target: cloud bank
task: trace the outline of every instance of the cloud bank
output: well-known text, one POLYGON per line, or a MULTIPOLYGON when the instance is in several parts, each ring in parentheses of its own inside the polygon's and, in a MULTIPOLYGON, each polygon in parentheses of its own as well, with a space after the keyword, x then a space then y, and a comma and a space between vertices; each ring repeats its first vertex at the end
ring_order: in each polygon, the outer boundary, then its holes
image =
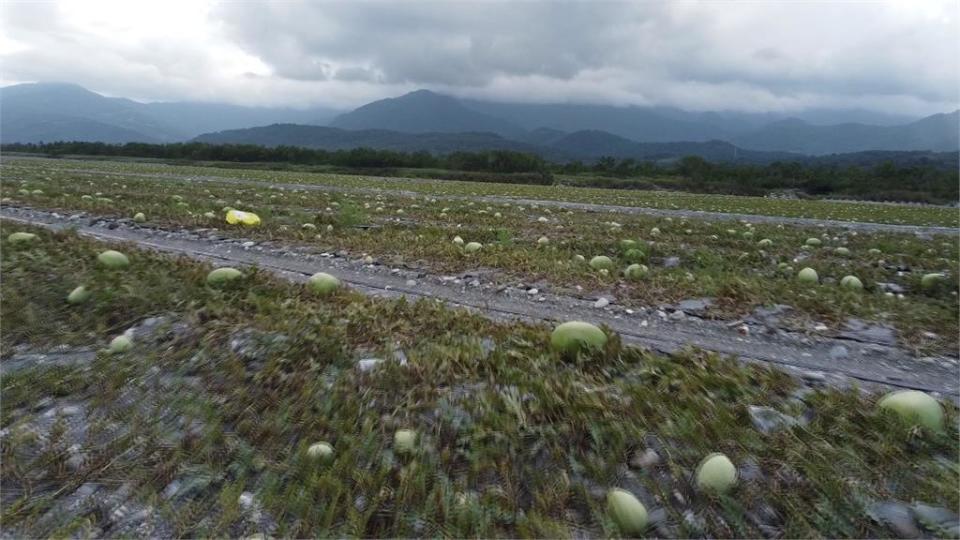
POLYGON ((958 107, 960 11, 956 2, 458 2, 360 2, 294 2, 32 3, 5 2, 0 9, 0 65, 4 82, 67 80, 104 93, 148 100, 203 100, 258 105, 323 105, 343 108, 421 88, 474 98, 514 101, 664 105, 693 110, 787 111, 815 108, 858 108, 922 115, 958 107))

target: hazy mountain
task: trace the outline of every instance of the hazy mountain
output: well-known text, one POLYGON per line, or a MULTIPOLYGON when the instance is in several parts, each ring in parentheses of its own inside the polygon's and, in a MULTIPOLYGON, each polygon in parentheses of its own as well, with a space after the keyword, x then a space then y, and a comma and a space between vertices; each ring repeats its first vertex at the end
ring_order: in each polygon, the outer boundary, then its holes
POLYGON ((591 161, 599 157, 632 158, 640 160, 667 161, 690 155, 696 155, 712 161, 735 161, 761 163, 803 157, 779 152, 760 152, 744 150, 722 141, 657 143, 640 143, 601 131, 581 131, 568 134, 549 133, 557 138, 542 145, 507 139, 491 133, 404 133, 387 130, 346 130, 328 127, 285 124, 269 126, 226 131, 201 135, 195 141, 217 144, 253 144, 271 147, 285 145, 330 150, 343 150, 361 147, 408 152, 421 151, 442 154, 458 151, 506 150, 534 153, 553 161, 564 161, 576 159, 591 161))
MULTIPOLYGON (((676 148, 689 147, 695 155, 722 156, 736 148, 738 160, 750 149, 767 153, 788 152, 816 155, 877 150, 902 151, 957 151, 960 113, 940 114, 905 123, 886 125, 904 118, 898 115, 855 110, 811 110, 796 118, 783 118, 776 113, 690 112, 668 107, 627 107, 596 105, 501 103, 462 100, 421 89, 399 97, 372 102, 332 119, 331 126, 352 131, 383 130, 394 133, 430 134, 428 147, 434 151, 462 144, 471 149, 480 143, 512 148, 536 147, 541 152, 560 150, 567 156, 592 158, 601 155, 643 159, 651 152, 657 156, 660 148, 636 144, 675 143, 680 146, 662 151, 671 154, 676 148), (831 119, 857 119, 874 121, 821 124, 831 119), (443 133, 459 135, 453 138, 436 136, 443 133), (493 138, 480 137, 481 133, 500 135, 493 138), (706 146, 692 147, 691 143, 710 143, 706 146), (731 143, 722 147, 718 141, 731 143)), ((73 84, 22 84, 0 89, 0 136, 4 142, 78 140, 164 142, 187 140, 199 134, 274 124, 322 124, 336 114, 332 109, 251 108, 222 104, 172 102, 147 104, 121 98, 108 98, 73 84)), ((746 159, 769 159, 763 153, 746 159)), ((300 144, 297 140, 286 139, 284 144, 300 144)), ((395 143, 406 148, 408 138, 395 143)), ((376 144, 389 144, 381 135, 376 144)), ((346 140, 358 140, 352 134, 346 140)))
POLYGON ((4 142, 45 142, 68 141, 92 141, 116 144, 130 142, 160 143, 165 142, 137 131, 93 120, 64 115, 42 113, 26 115, 7 115, 5 110, 0 118, 0 139, 4 142))
POLYGON ((922 120, 900 125, 890 125, 914 119, 901 115, 860 110, 822 109, 806 111, 797 118, 785 118, 779 113, 709 112, 690 112, 668 107, 611 106, 605 105, 505 103, 459 99, 422 90, 399 97, 373 102, 336 118, 331 125, 347 129, 385 129, 404 132, 446 132, 489 131, 514 139, 539 144, 549 143, 559 132, 602 131, 639 142, 703 142, 724 140, 749 149, 817 154, 877 149, 892 150, 949 150, 957 147, 955 129, 952 137, 943 126, 922 120), (851 120, 871 121, 873 124, 854 124, 851 120), (902 130, 905 134, 898 134, 898 128, 916 127, 902 130))
POLYGON ((523 142, 506 139, 492 133, 469 132, 465 133, 404 133, 388 130, 347 130, 331 127, 288 124, 275 124, 270 126, 224 131, 197 136, 194 140, 213 144, 253 144, 271 147, 284 145, 329 150, 344 150, 362 147, 406 152, 425 151, 442 154, 458 151, 511 150, 521 152, 544 153, 551 157, 557 157, 554 152, 523 142))
POLYGON ((210 132, 267 125, 277 123, 295 123, 313 125, 325 125, 341 111, 328 108, 295 109, 289 108, 246 107, 226 104, 191 102, 157 102, 144 105, 146 111, 154 117, 177 127, 191 137, 210 132))
POLYGON ((372 102, 337 117, 329 124, 333 127, 352 130, 379 129, 410 133, 440 133, 489 132, 508 137, 522 138, 524 130, 510 121, 468 108, 455 98, 424 90, 420 90, 395 98, 390 98, 372 102))
POLYGON ((725 126, 694 122, 679 118, 672 118, 652 108, 607 106, 599 105, 498 103, 465 100, 464 104, 474 110, 496 117, 507 118, 524 129, 530 130, 543 127, 568 132, 587 130, 603 131, 642 142, 690 141, 705 141, 730 136, 729 130, 725 126))
POLYGON ((701 157, 710 161, 765 163, 780 160, 795 160, 804 156, 782 152, 761 152, 739 148, 730 143, 718 140, 708 141, 656 143, 634 141, 605 132, 594 130, 586 130, 569 134, 551 143, 550 147, 577 158, 590 160, 606 156, 621 158, 631 158, 640 161, 657 161, 670 160, 690 155, 701 157))
POLYGON ((147 142, 161 142, 185 139, 188 135, 160 121, 145 111, 142 104, 123 98, 108 98, 75 85, 58 83, 11 85, 0 90, 0 132, 4 142, 28 142, 40 140, 100 140, 114 142, 140 141, 147 142))
POLYGON ((286 108, 258 108, 219 104, 182 102, 142 103, 127 99, 106 97, 73 84, 57 83, 38 83, 10 86, 0 89, 0 136, 4 142, 27 142, 63 140, 99 141, 116 143, 129 142, 169 142, 187 140, 201 133, 281 122, 316 123, 326 122, 337 113, 333 109, 317 108, 302 110, 286 108))
POLYGON ((555 129, 543 127, 541 127, 528 132, 524 135, 522 140, 532 144, 543 145, 547 145, 551 144, 567 135, 567 132, 555 129))
POLYGON ((782 150, 814 155, 855 152, 874 150, 896 150, 900 151, 923 150, 948 152, 956 150, 960 144, 960 110, 952 113, 933 115, 908 124, 893 126, 880 126, 852 123, 824 126, 813 125, 798 119, 791 119, 775 122, 757 130, 736 136, 731 140, 740 146, 760 150, 782 150))

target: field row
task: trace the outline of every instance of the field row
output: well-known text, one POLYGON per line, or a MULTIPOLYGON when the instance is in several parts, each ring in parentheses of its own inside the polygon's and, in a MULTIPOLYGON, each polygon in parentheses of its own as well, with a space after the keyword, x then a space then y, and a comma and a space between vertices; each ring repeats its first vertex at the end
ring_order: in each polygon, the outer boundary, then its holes
POLYGON ((16 159, 5 158, 4 168, 20 169, 69 168, 116 173, 165 174, 235 178, 281 183, 327 184, 362 189, 400 189, 433 196, 449 195, 462 196, 496 196, 671 210, 684 210, 813 219, 925 226, 960 227, 960 213, 954 208, 845 201, 811 200, 788 200, 769 198, 698 194, 679 192, 618 190, 564 186, 523 185, 407 178, 393 178, 317 173, 259 170, 255 169, 184 166, 173 166, 153 163, 109 161, 16 159))
POLYGON ((341 288, 327 295, 247 269, 229 283, 210 279, 211 266, 6 223, 0 269, 4 277, 2 412, 3 528, 14 536, 288 536, 604 537, 638 535, 669 537, 885 537, 902 533, 905 526, 948 537, 960 523, 950 509, 958 506, 957 410, 949 404, 933 406, 944 418, 897 416, 878 406, 876 396, 805 385, 777 371, 692 352, 665 358, 624 346, 609 332, 603 346, 571 355, 551 345, 551 327, 498 323, 427 301, 415 303, 366 297, 341 288), (729 459, 704 462, 717 451, 729 459), (67 295, 83 285, 83 299, 67 295))
POLYGON ((706 316, 732 320, 752 312, 757 306, 788 305, 794 309, 784 323, 792 330, 838 329, 851 317, 894 326, 902 342, 922 352, 957 351, 958 298, 958 245, 955 237, 878 233, 867 234, 841 229, 676 219, 563 210, 504 203, 493 205, 464 201, 440 201, 427 196, 405 196, 200 183, 177 179, 78 175, 51 162, 21 168, 4 166, 3 193, 5 202, 63 211, 131 218, 141 212, 145 226, 217 229, 218 234, 309 247, 319 252, 343 251, 374 263, 420 268, 435 275, 480 271, 494 281, 591 298, 603 297, 625 306, 654 307, 697 298, 714 298, 706 316), (258 226, 229 225, 224 221, 229 208, 255 212, 261 220, 258 226), (924 286, 923 276, 939 275, 924 286))

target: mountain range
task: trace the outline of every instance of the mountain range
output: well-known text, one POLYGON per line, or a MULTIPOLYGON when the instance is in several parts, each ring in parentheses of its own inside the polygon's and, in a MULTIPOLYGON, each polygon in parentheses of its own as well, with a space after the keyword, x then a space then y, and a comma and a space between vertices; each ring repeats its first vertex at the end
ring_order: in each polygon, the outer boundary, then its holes
POLYGON ((491 132, 468 132, 446 133, 441 132, 413 133, 375 129, 348 130, 332 127, 289 124, 276 124, 268 126, 218 132, 198 136, 195 141, 216 144, 252 144, 264 146, 295 146, 327 150, 344 150, 361 147, 407 152, 426 151, 439 154, 461 151, 506 150, 537 154, 550 161, 593 160, 606 156, 654 161, 667 161, 690 155, 698 156, 711 161, 738 161, 759 163, 802 158, 799 154, 745 150, 723 141, 655 143, 641 143, 602 131, 588 130, 562 134, 538 144, 505 138, 491 132))
POLYGON ((665 107, 560 104, 500 103, 465 99, 419 90, 402 96, 375 101, 341 114, 332 109, 255 108, 213 103, 187 102, 143 103, 123 98, 106 97, 70 83, 35 83, 0 88, 0 141, 5 142, 30 142, 64 140, 89 140, 116 143, 136 141, 153 143, 195 140, 210 142, 238 142, 269 145, 285 144, 338 150, 360 146, 409 151, 448 152, 458 150, 505 149, 536 152, 548 159, 593 159, 604 156, 667 160, 683 152, 719 160, 769 161, 797 154, 812 155, 883 150, 953 152, 960 148, 960 111, 917 119, 895 114, 858 110, 811 110, 792 118, 773 113, 715 112, 692 112, 665 107))
POLYGON ((9 86, 0 89, 0 136, 3 142, 29 142, 67 140, 97 141, 110 143, 139 142, 155 143, 185 141, 203 133, 283 122, 313 123, 324 124, 334 117, 338 111, 322 108, 306 109, 245 107, 225 104, 190 102, 167 102, 143 103, 124 98, 106 97, 74 84, 60 83, 40 83, 9 86))

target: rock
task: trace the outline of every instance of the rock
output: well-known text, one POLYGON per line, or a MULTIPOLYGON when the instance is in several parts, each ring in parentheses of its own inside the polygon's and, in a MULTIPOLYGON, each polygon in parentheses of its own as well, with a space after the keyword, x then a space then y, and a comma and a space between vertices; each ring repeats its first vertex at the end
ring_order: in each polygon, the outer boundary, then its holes
POLYGON ((185 476, 174 480, 166 486, 162 494, 165 499, 177 501, 183 501, 194 498, 208 489, 214 482, 214 477, 208 474, 195 474, 190 476, 185 476))
POLYGON ((698 299, 692 299, 684 300, 675 305, 674 308, 676 309, 692 315, 701 315, 711 307, 713 303, 713 298, 700 298, 698 299))
POLYGON ((535 288, 531 288, 526 291, 527 294, 533 296, 539 294, 539 290, 535 288))
POLYGON ((783 429, 788 429, 801 424, 801 421, 793 417, 784 414, 770 407, 762 406, 754 406, 752 405, 747 407, 754 427, 764 434, 770 434, 783 429))
POLYGON ((368 372, 373 370, 376 366, 380 364, 384 360, 377 358, 368 358, 366 359, 362 359, 357 362, 357 368, 362 372, 368 372))
POLYGON ((910 508, 903 504, 892 501, 874 503, 867 508, 867 513, 875 522, 888 526, 900 538, 918 538, 921 534, 910 508))
POLYGON ((685 320, 686 316, 684 312, 679 310, 675 310, 677 311, 673 311, 669 316, 669 319, 673 321, 681 321, 685 320))
POLYGON ((845 346, 841 345, 836 345, 830 349, 829 353, 830 359, 835 361, 842 360, 849 358, 849 354, 848 350, 845 346))
POLYGON ((603 297, 600 297, 594 304, 594 308, 598 308, 598 309, 606 307, 610 304, 610 302, 607 298, 603 297))
POLYGON ((71 493, 55 499, 49 510, 37 519, 32 529, 37 532, 36 536, 48 536, 58 528, 80 517, 96 511, 98 495, 102 490, 100 485, 95 483, 85 483, 71 493))
POLYGON ((760 324, 769 328, 774 328, 779 326, 781 316, 787 312, 793 309, 790 305, 777 304, 769 308, 765 307, 758 307, 753 312, 745 321, 760 324))
POLYGON ((69 456, 66 461, 66 465, 69 470, 76 472, 81 469, 86 461, 86 455, 83 453, 80 445, 75 444, 68 447, 68 452, 69 456))
POLYGON ((896 335, 894 329, 887 326, 873 324, 869 324, 859 319, 852 318, 845 321, 845 330, 839 334, 844 338, 867 343, 876 343, 884 345, 892 346, 896 344, 896 335))
POLYGON ((814 383, 821 383, 826 381, 826 375, 822 372, 818 371, 804 370, 801 375, 803 379, 809 382, 814 383))
POLYGON ((702 533, 705 529, 707 525, 705 520, 701 517, 697 515, 691 510, 687 509, 683 515, 683 522, 688 531, 697 534, 702 533))
POLYGON ((152 507, 133 502, 129 502, 117 508, 110 516, 115 525, 110 530, 111 537, 120 538, 168 538, 175 536, 175 528, 173 524, 165 520, 159 511, 152 507))
POLYGON ((680 262, 679 257, 672 256, 674 257, 668 257, 663 260, 663 267, 668 268, 673 268, 679 266, 680 262))
POLYGON ((906 292, 904 288, 896 283, 884 282, 876 282, 875 285, 883 292, 888 292, 896 294, 902 294, 906 292))
POLYGON ((239 495, 238 502, 239 506, 244 510, 249 510, 253 508, 255 502, 253 493, 248 492, 244 492, 239 495))
POLYGON ((648 469, 654 467, 660 463, 661 459, 658 453, 650 448, 648 448, 643 451, 639 451, 634 452, 629 462, 630 467, 638 469, 648 469))
POLYGON ((409 287, 415 287, 417 284, 416 280, 410 279, 408 279, 405 283, 406 286, 409 287))
POLYGON ((279 352, 288 340, 287 336, 277 333, 265 333, 251 329, 245 329, 234 333, 229 342, 230 349, 239 357, 246 362, 257 362, 266 360, 269 355, 279 352))
POLYGON ((960 516, 953 512, 945 508, 928 505, 921 503, 915 503, 911 507, 914 516, 921 526, 938 536, 948 538, 956 538, 960 537, 960 516))
POLYGON ((758 463, 752 458, 747 458, 742 460, 738 468, 739 479, 744 482, 761 482, 764 478, 764 474, 758 463))

